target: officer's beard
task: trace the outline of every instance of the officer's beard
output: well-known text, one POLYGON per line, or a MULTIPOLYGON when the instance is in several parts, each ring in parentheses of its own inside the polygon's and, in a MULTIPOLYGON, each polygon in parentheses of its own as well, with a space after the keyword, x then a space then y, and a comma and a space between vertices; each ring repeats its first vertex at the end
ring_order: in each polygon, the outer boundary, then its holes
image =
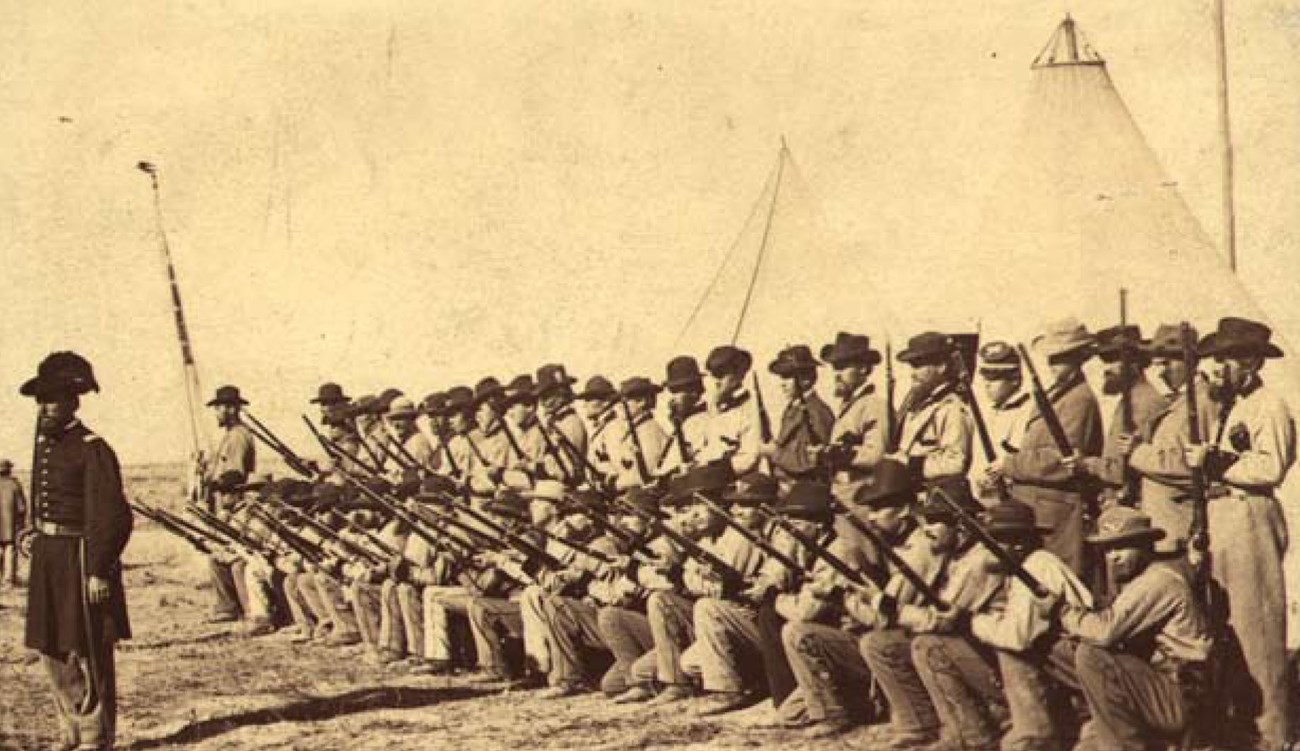
POLYGON ((60 435, 73 420, 73 416, 52 417, 48 417, 42 416, 38 418, 38 432, 47 437, 52 437, 60 435))

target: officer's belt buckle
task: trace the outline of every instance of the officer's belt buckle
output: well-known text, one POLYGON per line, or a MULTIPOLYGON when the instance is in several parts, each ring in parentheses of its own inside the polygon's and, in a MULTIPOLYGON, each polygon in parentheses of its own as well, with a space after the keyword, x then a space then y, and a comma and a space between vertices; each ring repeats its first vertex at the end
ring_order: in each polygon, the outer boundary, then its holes
POLYGON ((35 525, 36 531, 44 536, 59 537, 81 537, 84 533, 83 529, 53 522, 43 521, 38 521, 35 525))

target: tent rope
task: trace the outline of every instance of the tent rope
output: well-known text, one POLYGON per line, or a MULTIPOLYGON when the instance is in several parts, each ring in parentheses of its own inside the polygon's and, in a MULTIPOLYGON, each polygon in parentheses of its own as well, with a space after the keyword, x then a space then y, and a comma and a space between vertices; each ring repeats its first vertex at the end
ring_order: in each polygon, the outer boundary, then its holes
POLYGON ((787 157, 787 147, 782 136, 775 178, 775 182, 760 244, 747 290, 730 343, 734 346, 738 339, 743 326, 746 315, 749 309, 766 253, 772 223, 780 193, 781 182, 787 157))

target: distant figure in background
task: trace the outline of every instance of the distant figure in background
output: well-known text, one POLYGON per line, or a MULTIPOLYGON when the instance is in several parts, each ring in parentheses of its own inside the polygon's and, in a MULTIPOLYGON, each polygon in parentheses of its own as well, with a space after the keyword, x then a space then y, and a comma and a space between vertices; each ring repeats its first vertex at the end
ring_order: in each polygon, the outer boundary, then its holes
POLYGON ((9 459, 0 459, 0 576, 14 586, 19 584, 18 570, 17 541, 18 533, 25 526, 26 504, 21 484, 11 476, 13 465, 9 459))
POLYGON ((33 478, 33 539, 24 646, 39 652, 55 696, 51 709, 59 714, 66 739, 62 748, 86 751, 113 748, 116 713, 114 643, 130 636, 120 558, 132 532, 132 515, 124 494, 118 458, 108 444, 78 420, 79 395, 99 389, 89 362, 72 352, 57 352, 47 357, 39 366, 37 375, 22 385, 19 393, 37 400, 39 407, 33 478))

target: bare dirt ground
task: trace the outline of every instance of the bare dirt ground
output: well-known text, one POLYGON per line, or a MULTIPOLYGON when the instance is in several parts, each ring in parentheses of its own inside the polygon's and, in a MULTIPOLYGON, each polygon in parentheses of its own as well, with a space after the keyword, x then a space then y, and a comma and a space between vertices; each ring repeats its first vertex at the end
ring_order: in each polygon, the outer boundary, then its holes
MULTIPOLYGON (((401 676, 367 664, 359 648, 340 649, 291 643, 271 637, 244 640, 229 627, 204 623, 209 602, 200 558, 166 533, 141 525, 124 556, 129 604, 136 637, 119 645, 119 750, 172 749, 211 751, 357 749, 456 749, 467 751, 517 749, 719 749, 796 747, 810 749, 869 749, 880 744, 880 728, 868 728, 836 739, 811 742, 800 732, 762 728, 772 717, 769 703, 719 718, 697 718, 686 704, 657 708, 616 706, 597 694, 551 702, 539 699, 534 691, 505 692, 490 686, 474 686, 463 676, 429 678, 401 676)), ((22 590, 0 590, 0 750, 50 749, 59 738, 42 672, 21 646, 24 598, 22 590)))

